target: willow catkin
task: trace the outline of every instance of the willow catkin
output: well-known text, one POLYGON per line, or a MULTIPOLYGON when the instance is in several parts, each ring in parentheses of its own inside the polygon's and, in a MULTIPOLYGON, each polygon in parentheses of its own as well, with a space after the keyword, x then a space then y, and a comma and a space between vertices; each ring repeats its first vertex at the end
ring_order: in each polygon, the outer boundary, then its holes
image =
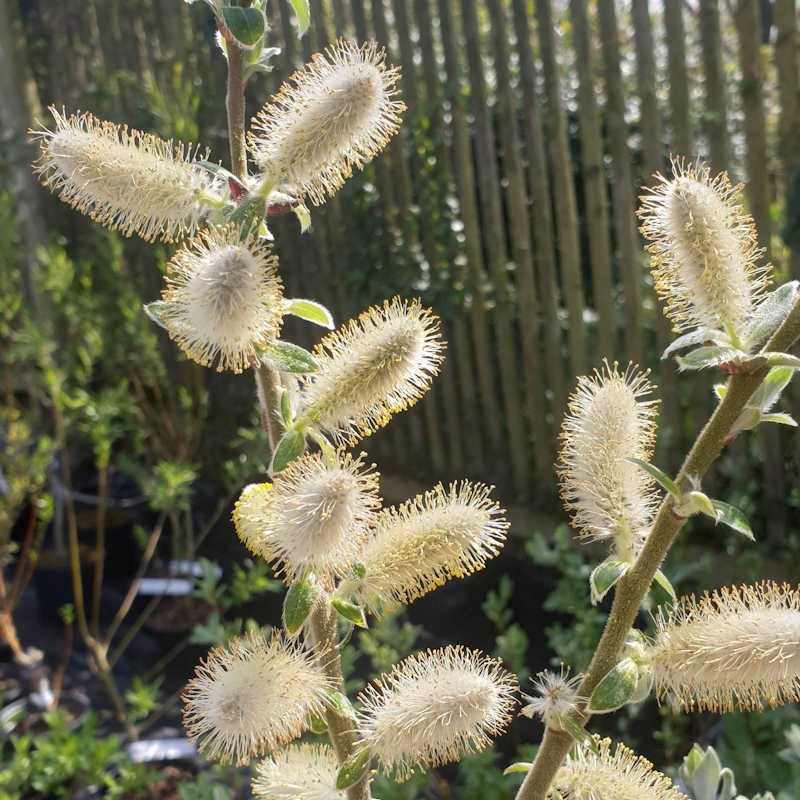
POLYGON ((260 631, 233 640, 223 647, 213 648, 205 661, 198 666, 182 697, 184 703, 183 722, 188 735, 205 755, 225 763, 244 764, 268 750, 292 740, 308 729, 310 716, 321 713, 330 683, 313 655, 294 642, 290 642, 277 634, 267 639, 260 631))
POLYGON ((736 709, 754 710, 800 700, 800 589, 765 581, 757 585, 719 589, 698 599, 683 597, 675 607, 660 611, 656 619, 656 639, 649 651, 654 670, 657 694, 683 708, 713 711, 723 713, 736 709))
POLYGON ((340 450, 331 459, 320 453, 307 454, 292 462, 276 478, 273 484, 254 484, 245 488, 234 510, 234 522, 240 538, 250 550, 276 566, 288 582, 311 571, 321 578, 344 575, 359 556, 376 518, 380 504, 378 493, 379 476, 373 467, 363 464, 363 453, 358 459, 340 450))
POLYGON ((336 192, 356 167, 361 167, 383 149, 399 128, 401 115, 406 106, 398 99, 399 70, 386 66, 384 51, 373 42, 361 46, 340 40, 292 75, 273 100, 260 111, 253 121, 249 142, 254 161, 263 170, 263 180, 271 184, 286 184, 300 196, 307 196, 317 205, 336 192))
POLYGON ((249 366, 256 366, 261 358, 260 350, 279 335, 283 312, 282 284, 277 274, 277 260, 268 244, 259 238, 255 231, 243 237, 236 225, 221 228, 213 227, 199 233, 169 260, 166 271, 166 287, 162 293, 160 320, 172 338, 189 358, 205 366, 216 366, 218 371, 229 370, 238 373, 249 366))
POLYGON ((563 502, 572 515, 573 524, 584 539, 612 539, 618 556, 629 560, 640 548, 650 524, 658 499, 653 479, 639 467, 625 459, 649 460, 655 442, 657 402, 649 399, 653 389, 646 375, 631 364, 621 373, 617 365, 606 363, 591 376, 581 376, 568 404, 560 436, 562 444, 557 469, 563 502))
POLYGON ((157 240, 170 241, 195 231, 210 210, 202 201, 205 195, 219 201, 221 183, 192 161, 187 148, 142 132, 99 120, 89 113, 68 115, 51 108, 56 128, 35 131, 41 151, 36 170, 42 182, 69 205, 107 227, 129 236, 134 233, 149 241, 157 240))
POLYGON ((518 687, 516 677, 502 668, 499 662, 480 652, 457 646, 416 654, 406 659, 366 688, 359 697, 358 727, 361 734, 361 746, 366 747, 385 772, 394 771, 401 780, 408 777, 418 765, 432 767, 459 759, 463 754, 481 751, 502 731, 511 719, 517 702, 515 696, 518 687))
POLYGON ((397 297, 381 306, 372 307, 322 339, 313 352, 319 368, 306 377, 301 388, 302 411, 301 421, 315 426, 328 433, 338 442, 352 444, 386 424, 392 415, 413 405, 428 389, 442 362, 444 345, 441 339, 439 319, 428 309, 423 308, 418 300, 404 301, 397 297))
POLYGON ((658 177, 660 184, 643 196, 638 214, 642 221, 641 232, 648 241, 656 292, 665 302, 665 311, 677 333, 698 328, 721 329, 736 337, 742 336, 755 307, 763 297, 771 276, 771 267, 758 264, 764 252, 758 247, 754 221, 741 204, 741 186, 732 186, 725 172, 712 178, 707 167, 691 167, 676 159, 673 163, 674 178, 658 177))

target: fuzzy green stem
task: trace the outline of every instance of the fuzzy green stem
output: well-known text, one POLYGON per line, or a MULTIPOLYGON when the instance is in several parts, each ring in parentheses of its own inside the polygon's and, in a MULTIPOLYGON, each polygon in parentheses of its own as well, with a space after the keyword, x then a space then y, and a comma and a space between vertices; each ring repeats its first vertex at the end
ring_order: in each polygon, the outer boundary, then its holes
MULTIPOLYGON (((332 682, 334 690, 344 693, 344 684, 338 647, 337 615, 327 602, 319 602, 308 619, 314 646, 326 675, 332 682)), ((326 708, 325 719, 329 736, 340 765, 355 752, 357 737, 354 720, 350 717, 332 708, 326 708)), ((365 776, 347 790, 348 800, 371 800, 369 771, 365 776)))
POLYGON ((254 369, 258 400, 261 413, 262 426, 266 432, 271 451, 273 452, 284 431, 284 427, 280 410, 281 391, 280 376, 277 370, 268 363, 262 363, 254 369))
MULTIPOLYGON (((674 513, 674 498, 668 494, 663 500, 645 545, 634 565, 617 583, 611 611, 590 665, 578 690, 580 695, 588 698, 601 680, 617 662, 628 633, 633 625, 638 611, 658 569, 687 519, 674 513)), ((720 454, 728 439, 731 429, 747 402, 769 372, 769 366, 763 365, 748 373, 731 377, 724 397, 699 435, 679 471, 676 482, 682 489, 688 488, 689 478, 702 478, 720 454)), ((570 735, 564 732, 547 729, 532 767, 517 793, 516 800, 545 800, 549 787, 574 741, 570 735)), ((800 301, 761 352, 785 352, 800 338, 800 301)), ((584 716, 578 720, 584 726, 589 717, 584 716)))
POLYGON ((226 104, 231 164, 231 172, 238 178, 245 178, 247 171, 245 140, 245 105, 243 71, 244 51, 232 36, 226 40, 227 50, 227 60, 228 68, 226 94, 226 104))

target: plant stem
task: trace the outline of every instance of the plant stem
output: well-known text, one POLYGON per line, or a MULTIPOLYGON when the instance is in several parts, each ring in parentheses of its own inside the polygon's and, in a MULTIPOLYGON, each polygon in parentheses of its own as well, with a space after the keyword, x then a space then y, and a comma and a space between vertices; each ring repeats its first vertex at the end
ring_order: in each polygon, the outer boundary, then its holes
MULTIPOLYGON (((644 547, 632 568, 617 582, 612 608, 592 660, 578 691, 581 696, 588 698, 601 680, 617 662, 622 648, 656 572, 687 519, 673 513, 674 498, 667 493, 660 507, 644 547)), ((749 399, 770 371, 765 363, 748 373, 731 376, 724 397, 699 435, 686 458, 675 481, 684 490, 690 478, 702 478, 720 454, 727 441, 731 429, 749 399)), ((574 742, 570 735, 562 731, 547 729, 533 765, 516 795, 516 800, 545 800, 550 784, 574 742)), ((800 336, 800 301, 761 352, 786 352, 800 336)), ((577 720, 584 726, 588 719, 585 715, 577 720)))
POLYGON ((228 70, 226 92, 226 104, 231 164, 231 172, 238 178, 245 178, 247 171, 245 140, 245 106, 243 72, 243 50, 233 37, 228 37, 226 41, 228 70))
POLYGON ((106 459, 99 469, 98 482, 98 503, 96 511, 95 549, 94 579, 93 583, 91 624, 93 636, 99 636, 101 598, 104 573, 105 539, 105 531, 108 488, 108 460, 106 459))
MULTIPOLYGON (((325 673, 332 682, 334 690, 344 694, 344 684, 338 647, 337 614, 325 600, 317 604, 309 618, 310 631, 315 650, 325 673)), ((342 764, 355 750, 357 738, 354 720, 349 716, 331 708, 326 708, 325 717, 328 733, 339 763, 342 764)), ((369 771, 361 779, 347 790, 348 800, 371 800, 369 771)))
POLYGON ((280 399, 281 395, 280 376, 277 370, 268 363, 261 363, 254 371, 261 416, 262 425, 267 436, 271 451, 273 452, 284 430, 284 427, 280 411, 280 399))

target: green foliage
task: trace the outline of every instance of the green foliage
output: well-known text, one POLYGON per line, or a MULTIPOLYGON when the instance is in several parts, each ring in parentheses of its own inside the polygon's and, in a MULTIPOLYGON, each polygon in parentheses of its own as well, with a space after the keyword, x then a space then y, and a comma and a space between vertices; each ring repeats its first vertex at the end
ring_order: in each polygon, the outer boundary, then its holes
POLYGON ((551 663, 567 663, 577 672, 584 670, 590 661, 607 615, 588 603, 588 579, 593 568, 586 550, 575 547, 570 529, 565 524, 556 527, 550 538, 537 532, 526 544, 525 549, 534 564, 555 569, 560 575, 556 588, 548 597, 543 606, 546 610, 568 615, 568 621, 555 623, 545 628, 549 646, 555 655, 551 663))
POLYGON ((507 575, 502 575, 496 589, 488 593, 482 605, 482 609, 485 615, 495 626, 497 630, 494 654, 505 662, 510 670, 520 676, 521 681, 528 677, 529 672, 525 665, 528 645, 528 637, 523 628, 517 623, 513 621, 513 610, 508 607, 514 588, 512 579, 507 575))
POLYGON ((76 730, 70 730, 67 718, 60 709, 45 715, 47 732, 39 735, 12 736, 3 746, 3 756, 0 760, 0 793, 5 792, 7 797, 77 797, 82 789, 96 788, 103 791, 103 796, 110 799, 138 794, 154 777, 145 766, 133 764, 124 753, 117 737, 98 738, 98 717, 91 713, 76 730))
POLYGON ((130 718, 134 722, 144 719, 160 706, 160 689, 163 682, 163 676, 159 676, 155 679, 146 683, 137 675, 133 679, 124 696, 130 718))

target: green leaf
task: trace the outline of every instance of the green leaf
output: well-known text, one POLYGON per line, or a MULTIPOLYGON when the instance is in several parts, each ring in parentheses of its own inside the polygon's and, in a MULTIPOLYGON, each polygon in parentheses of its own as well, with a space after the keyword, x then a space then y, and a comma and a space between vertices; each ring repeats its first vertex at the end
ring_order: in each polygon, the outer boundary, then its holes
POLYGON ((735 507, 722 501, 712 499, 711 503, 715 512, 715 516, 716 520, 722 522, 752 541, 756 541, 754 535, 747 519, 743 513, 735 507))
POLYGON ((251 7, 225 6, 222 11, 224 24, 236 40, 243 46, 248 49, 253 47, 261 41, 266 28, 266 21, 263 11, 257 8, 251 7))
POLYGON ((656 571, 654 578, 654 582, 659 586, 670 596, 673 601, 677 601, 677 596, 673 587, 670 581, 664 573, 660 569, 656 571))
POLYGON ((745 337, 748 348, 752 353, 752 349, 770 337, 785 319, 798 299, 798 291, 800 284, 796 281, 791 281, 782 285, 772 292, 757 306, 751 319, 745 337))
POLYGON ((718 399, 723 400, 727 393, 727 384, 715 384, 713 388, 714 393, 718 399))
POLYGON ((355 713, 352 705, 348 698, 342 693, 338 691, 332 690, 326 693, 327 705, 338 713, 342 714, 349 717, 355 717, 355 713))
POLYGON ((279 371, 300 374, 315 372, 318 367, 318 363, 311 353, 299 346, 289 342, 277 340, 267 344, 264 350, 265 355, 279 371))
POLYGON ((786 366, 772 368, 761 384, 751 396, 746 405, 757 408, 764 412, 768 411, 775 404, 794 375, 794 369, 786 366))
POLYGON ((699 512, 716 519, 716 513, 712 502, 706 494, 700 491, 690 491, 686 497, 688 504, 693 512, 699 512))
POLYGON ((771 352, 762 354, 767 360, 770 366, 778 366, 789 367, 793 369, 800 369, 800 358, 791 354, 776 352, 771 352))
POLYGON ((289 0, 296 15, 296 26, 298 33, 298 38, 302 37, 308 29, 310 22, 310 11, 309 0, 289 0))
POLYGON ((283 388, 281 395, 281 399, 280 403, 281 407, 281 416, 285 426, 289 427, 293 423, 291 404, 291 399, 287 389, 283 388))
POLYGON ((796 427, 798 426, 798 424, 791 415, 781 412, 776 413, 762 414, 760 421, 765 422, 781 424, 796 427))
POLYGON ((615 559, 609 558, 596 567, 591 574, 589 578, 592 604, 595 605, 602 600, 607 593, 625 573, 629 567, 629 564, 615 559))
POLYGON ((371 754, 369 750, 365 749, 356 752, 347 759, 339 770, 336 780, 336 789, 340 791, 344 791, 362 778, 368 769, 371 758, 371 754))
POLYGON ((509 775, 529 772, 533 765, 532 762, 515 762, 504 769, 503 775, 509 775))
POLYGON ((283 609, 283 621, 284 627, 290 636, 295 636, 301 629, 312 610, 319 596, 319 588, 306 579, 292 583, 285 597, 283 609))
POLYGON ((654 478, 659 485, 666 491, 677 499, 681 497, 681 493, 677 485, 674 481, 656 466, 637 458, 626 458, 627 461, 638 466, 654 478))
POLYGON ((652 664, 640 664, 638 674, 637 685, 628 702, 631 703, 638 703, 644 701, 649 696, 654 684, 655 676, 652 664))
POLYGON ((300 203, 292 209, 300 224, 301 234, 309 230, 311 226, 311 215, 307 206, 302 203, 300 203))
POLYGON ((170 330, 165 322, 167 314, 175 307, 173 303, 159 301, 155 301, 143 306, 144 313, 154 322, 165 330, 170 330))
POLYGON ((305 450, 305 436, 301 431, 294 429, 289 429, 282 436, 277 445, 273 454, 270 470, 273 474, 280 472, 290 463, 297 458, 302 455, 305 450))
POLYGON ((716 366, 733 360, 737 357, 741 357, 744 354, 734 348, 714 346, 704 346, 691 351, 685 355, 676 359, 680 368, 684 370, 699 370, 708 367, 716 366))
POLYGON ((566 717, 559 719, 562 727, 575 741, 579 743, 588 739, 590 735, 586 729, 572 718, 566 717))
POLYGON ((590 699, 588 709, 594 713, 607 713, 615 710, 626 704, 634 693, 638 680, 638 668, 635 662, 629 658, 623 659, 605 675, 595 689, 590 699))
POLYGON ((717 345, 731 344, 728 338, 722 331, 713 329, 703 328, 680 336, 671 343, 665 350, 661 356, 662 360, 678 350, 685 348, 703 344, 707 342, 712 342, 717 345))
POLYGON ((290 314, 296 316, 330 330, 336 327, 331 312, 323 305, 314 301, 303 299, 294 299, 285 301, 284 314, 290 314))
POLYGON ((331 601, 331 605, 345 620, 354 624, 359 627, 364 628, 368 627, 364 611, 361 607, 340 598, 333 597, 331 601))
POLYGON ((312 733, 319 735, 326 734, 328 729, 327 730, 327 725, 324 719, 316 716, 312 716, 310 720, 310 725, 312 733))

